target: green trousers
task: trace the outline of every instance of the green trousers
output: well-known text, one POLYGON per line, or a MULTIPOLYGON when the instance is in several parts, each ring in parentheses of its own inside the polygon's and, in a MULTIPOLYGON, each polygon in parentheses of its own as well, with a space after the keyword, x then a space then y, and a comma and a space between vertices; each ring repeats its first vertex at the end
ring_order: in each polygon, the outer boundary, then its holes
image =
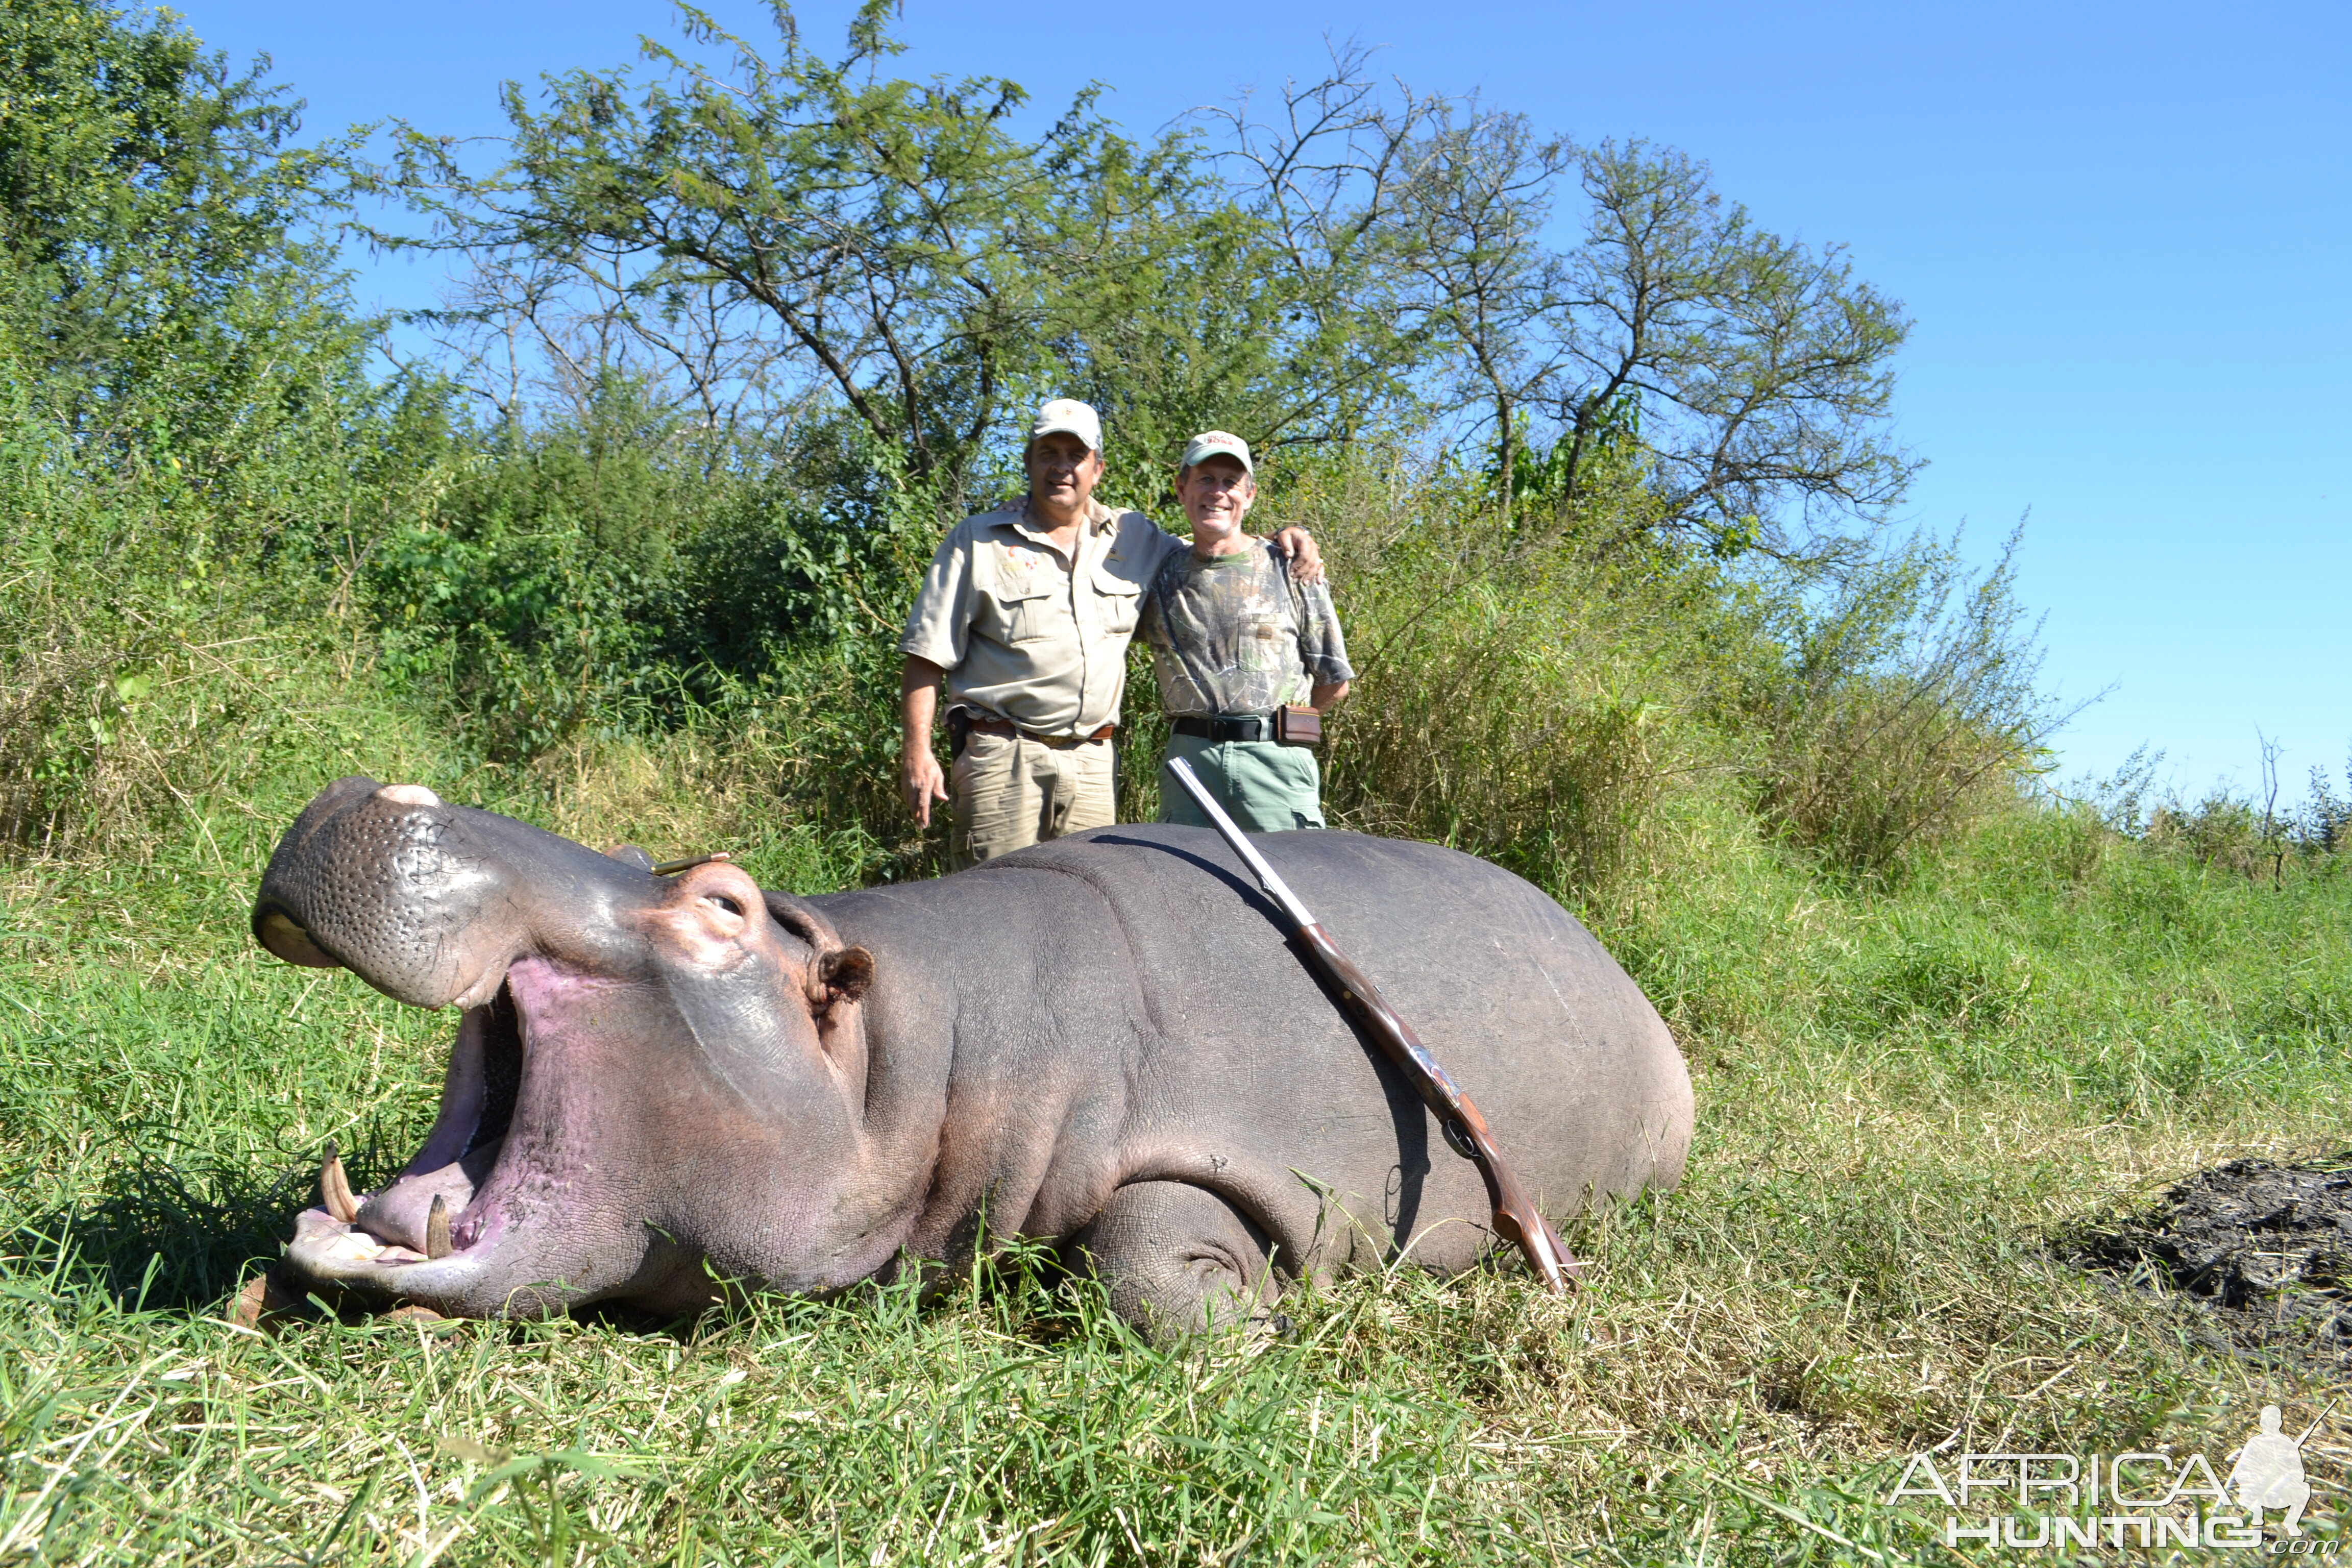
MULTIPOLYGON (((1193 735, 1170 734, 1166 759, 1183 759, 1221 805, 1245 832, 1266 833, 1326 826, 1319 799, 1319 765, 1312 749, 1260 742, 1212 742, 1193 735)), ((1160 773, 1161 822, 1203 826, 1212 825, 1164 762, 1160 773)))

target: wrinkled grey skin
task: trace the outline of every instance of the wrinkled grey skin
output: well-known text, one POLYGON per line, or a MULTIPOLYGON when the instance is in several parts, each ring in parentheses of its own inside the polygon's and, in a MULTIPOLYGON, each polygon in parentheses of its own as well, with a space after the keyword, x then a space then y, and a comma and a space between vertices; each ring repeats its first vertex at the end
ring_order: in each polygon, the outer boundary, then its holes
MULTIPOLYGON (((963 1260, 984 1233, 1045 1238, 1103 1273, 1126 1316, 1162 1336, 1262 1307, 1295 1280, 1382 1265, 1399 1252, 1444 1273, 1468 1268, 1492 1245, 1483 1185, 1400 1077, 1356 1031, 1286 941, 1278 915, 1213 832, 1160 826, 1114 826, 1039 847, 940 880, 804 900, 766 892, 724 862, 659 879, 638 854, 605 856, 515 820, 352 777, 327 787, 288 832, 266 872, 253 922, 259 941, 291 962, 344 965, 399 1001, 464 1008, 437 1124, 412 1164, 347 1226, 319 1207, 302 1213, 286 1261, 298 1285, 470 1316, 539 1314, 602 1300, 678 1312, 712 1300, 714 1277, 824 1294, 920 1260, 963 1260), (453 1218, 454 1252, 427 1259, 425 1225, 436 1192, 453 1218)), ((1583 929, 1534 888, 1484 861, 1426 845, 1312 831, 1262 838, 1264 853, 1445 1063, 1556 1221, 1588 1200, 1677 1181, 1692 1129, 1692 1089, 1675 1043, 1636 986, 1583 929)))

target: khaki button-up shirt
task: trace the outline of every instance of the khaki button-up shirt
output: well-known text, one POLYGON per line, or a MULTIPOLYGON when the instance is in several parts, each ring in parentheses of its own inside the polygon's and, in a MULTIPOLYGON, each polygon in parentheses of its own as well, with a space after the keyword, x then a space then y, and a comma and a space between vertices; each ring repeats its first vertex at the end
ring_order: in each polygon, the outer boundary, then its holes
POLYGON ((945 669, 948 703, 1001 718, 1039 734, 1077 737, 1117 721, 1123 694, 1127 647, 1137 625, 1140 595, 1169 552, 1189 547, 1137 511, 1118 512, 1097 502, 1077 534, 1075 561, 1066 557, 1027 521, 1024 501, 964 520, 940 544, 909 613, 898 649, 945 669))

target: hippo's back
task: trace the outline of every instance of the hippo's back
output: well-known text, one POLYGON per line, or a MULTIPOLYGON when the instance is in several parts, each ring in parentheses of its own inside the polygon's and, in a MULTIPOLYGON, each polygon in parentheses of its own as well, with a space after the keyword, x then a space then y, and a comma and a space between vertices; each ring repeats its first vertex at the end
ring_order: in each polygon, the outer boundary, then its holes
MULTIPOLYGON (((1442 1268, 1464 1266, 1483 1248, 1489 1211, 1475 1169, 1446 1150, 1416 1095, 1310 971, 1278 911, 1217 834, 1203 828, 1139 825, 1101 829, 1008 856, 952 880, 1024 879, 1047 870, 1092 890, 1064 908, 1103 910, 1106 961, 1130 963, 1143 1016, 1126 1129, 1125 1179, 1157 1173, 1156 1161, 1194 1172, 1202 1157, 1247 1166, 1234 1188, 1276 1232, 1328 1223, 1310 1184, 1326 1184, 1381 1248, 1412 1241, 1412 1256, 1442 1268)), ((1254 842, 1345 953, 1362 968, 1485 1114, 1506 1153, 1556 1219, 1572 1214, 1591 1194, 1623 1194, 1678 1181, 1693 1123, 1690 1079, 1668 1031, 1633 980, 1577 921, 1541 891, 1493 864, 1437 846, 1325 830, 1262 837, 1254 842)))

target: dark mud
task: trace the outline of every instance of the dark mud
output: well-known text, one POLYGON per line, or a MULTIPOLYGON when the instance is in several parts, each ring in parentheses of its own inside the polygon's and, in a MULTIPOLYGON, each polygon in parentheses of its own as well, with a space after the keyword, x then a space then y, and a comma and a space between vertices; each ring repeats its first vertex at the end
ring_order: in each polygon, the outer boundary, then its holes
POLYGON ((2283 1353, 2295 1360, 2340 1363, 2352 1359, 2352 1152, 2284 1165, 2262 1159, 2239 1160, 2191 1176, 2169 1189, 2150 1211, 2082 1233, 2066 1250, 2083 1266, 2119 1276, 2123 1284, 2176 1293, 2199 1308, 2232 1348, 2283 1353))

